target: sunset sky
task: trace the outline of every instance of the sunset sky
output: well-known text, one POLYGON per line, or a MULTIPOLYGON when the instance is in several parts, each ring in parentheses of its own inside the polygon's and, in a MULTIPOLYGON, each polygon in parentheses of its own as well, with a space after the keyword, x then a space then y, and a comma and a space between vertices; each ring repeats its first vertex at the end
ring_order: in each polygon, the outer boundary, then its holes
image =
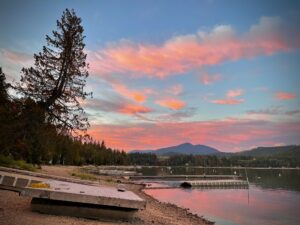
POLYGON ((300 143, 300 1, 266 0, 241 1, 223 0, 151 0, 67 1, 30 1, 0 0, 0 64, 9 81, 19 81, 21 68, 33 65, 33 54, 39 52, 45 44, 45 35, 56 29, 56 20, 60 18, 65 8, 74 8, 76 14, 83 19, 87 58, 90 66, 86 91, 93 91, 93 98, 82 103, 88 115, 91 125, 89 132, 96 140, 104 140, 109 147, 127 150, 140 149, 153 149, 175 145, 186 142, 209 145, 223 151, 238 151, 260 146, 276 146, 300 143))

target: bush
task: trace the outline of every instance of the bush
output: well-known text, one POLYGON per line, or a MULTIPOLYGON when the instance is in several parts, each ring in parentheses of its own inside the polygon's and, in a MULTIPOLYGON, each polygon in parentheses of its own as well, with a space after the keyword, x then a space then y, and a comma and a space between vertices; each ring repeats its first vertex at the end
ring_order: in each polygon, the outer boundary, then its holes
POLYGON ((26 163, 25 161, 21 160, 15 160, 10 156, 8 156, 0 155, 0 166, 8 167, 12 168, 25 170, 34 171, 36 170, 36 167, 34 165, 26 163))

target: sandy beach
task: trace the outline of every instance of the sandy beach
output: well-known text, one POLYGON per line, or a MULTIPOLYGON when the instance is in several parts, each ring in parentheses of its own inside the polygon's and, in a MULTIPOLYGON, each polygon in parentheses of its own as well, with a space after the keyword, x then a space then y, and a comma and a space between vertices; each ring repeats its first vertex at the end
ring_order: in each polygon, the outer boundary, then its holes
MULTIPOLYGON (((125 184, 126 188, 134 192, 148 202, 145 210, 141 210, 137 212, 132 220, 127 222, 115 221, 108 221, 92 220, 74 217, 58 216, 37 213, 31 211, 30 206, 31 198, 25 197, 20 197, 17 193, 0 189, 0 224, 11 225, 23 224, 26 225, 46 225, 55 224, 74 225, 87 224, 92 225, 96 224, 101 225, 132 224, 140 225, 145 224, 154 224, 183 225, 196 225, 214 224, 201 217, 191 214, 187 209, 183 209, 171 204, 160 202, 150 196, 146 195, 142 190, 143 186, 131 184, 125 184)), ((39 172, 52 175, 68 177, 72 177, 72 173, 78 169, 78 167, 70 166, 43 166, 39 172)), ((116 183, 106 177, 99 177, 101 184, 115 185, 116 183)))

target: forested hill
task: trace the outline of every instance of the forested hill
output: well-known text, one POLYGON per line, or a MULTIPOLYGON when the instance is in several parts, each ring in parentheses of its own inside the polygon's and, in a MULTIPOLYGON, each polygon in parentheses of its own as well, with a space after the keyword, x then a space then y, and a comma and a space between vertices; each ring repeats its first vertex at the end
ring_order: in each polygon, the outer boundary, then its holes
POLYGON ((162 148, 155 150, 143 150, 145 151, 139 150, 134 150, 129 153, 152 153, 158 155, 176 155, 180 154, 191 155, 209 155, 218 153, 220 152, 216 149, 205 145, 193 145, 189 143, 184 143, 179 145, 163 148, 162 148))
MULTIPOLYGON (((181 154, 172 152, 168 152, 163 155, 156 154, 159 150, 146 151, 134 152, 128 155, 130 163, 138 165, 150 165, 173 166, 186 166, 184 165, 210 167, 208 166, 227 167, 237 166, 248 167, 300 167, 300 146, 283 146, 281 147, 259 147, 251 150, 235 153, 230 153, 218 152, 214 154, 195 154, 193 155, 185 151, 181 154)), ((172 147, 164 149, 168 150, 172 147)))
POLYGON ((213 155, 226 157, 235 156, 240 156, 263 157, 284 157, 282 158, 291 157, 300 157, 300 146, 294 145, 287 146, 267 147, 259 147, 249 150, 233 153, 235 152, 222 152, 214 148, 204 145, 193 145, 189 143, 185 143, 180 145, 162 148, 155 150, 134 150, 130 152, 131 154, 136 153, 143 153, 154 154, 160 156, 186 155, 213 155))
POLYGON ((268 147, 260 147, 253 149, 236 153, 234 154, 237 155, 243 156, 262 157, 284 157, 282 158, 289 157, 300 157, 300 146, 294 145, 291 145, 289 146, 268 147))

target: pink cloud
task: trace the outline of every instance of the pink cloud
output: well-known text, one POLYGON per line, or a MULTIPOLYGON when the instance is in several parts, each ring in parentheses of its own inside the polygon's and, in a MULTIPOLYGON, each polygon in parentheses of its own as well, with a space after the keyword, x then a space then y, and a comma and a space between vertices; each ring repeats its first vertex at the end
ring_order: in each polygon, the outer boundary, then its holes
POLYGON ((210 102, 215 104, 230 105, 235 105, 243 103, 246 100, 242 99, 236 99, 236 97, 243 95, 244 91, 245 90, 239 89, 231 89, 233 90, 229 90, 226 95, 226 98, 224 99, 210 100, 210 102))
POLYGON ((295 99, 297 97, 294 93, 286 92, 277 92, 275 95, 276 98, 280 100, 288 100, 295 99))
POLYGON ((183 92, 183 88, 182 85, 178 84, 176 85, 175 85, 171 87, 167 90, 167 93, 169 93, 173 95, 179 95, 183 92))
POLYGON ((128 150, 135 149, 154 149, 179 144, 185 142, 190 142, 196 144, 205 144, 219 149, 225 151, 233 151, 239 147, 239 149, 247 149, 253 146, 272 146, 277 143, 299 144, 300 136, 300 122, 275 122, 260 120, 234 119, 228 119, 224 120, 208 121, 186 122, 162 123, 152 123, 113 125, 95 125, 91 127, 91 132, 94 138, 100 140, 104 139, 110 147, 128 150))
POLYGON ((116 73, 129 74, 134 77, 143 76, 163 78, 171 75, 184 73, 206 65, 213 65, 228 61, 236 60, 244 58, 250 58, 262 55, 270 55, 279 52, 292 50, 299 47, 300 43, 292 38, 298 40, 299 34, 296 29, 292 30, 293 34, 291 34, 278 18, 268 17, 262 17, 258 24, 252 26, 248 32, 238 35, 231 26, 225 25, 218 26, 209 32, 200 32, 193 34, 178 36, 171 38, 160 45, 133 43, 129 41, 124 41, 114 44, 109 45, 107 48, 91 53, 89 57, 91 69, 93 73, 101 75, 116 73))
POLYGON ((240 104, 244 102, 244 99, 237 99, 227 98, 229 99, 224 99, 212 100, 211 102, 216 104, 229 105, 235 105, 240 104))
POLYGON ((234 90, 229 90, 227 93, 227 97, 230 98, 238 97, 239 96, 243 95, 244 91, 245 90, 239 89, 232 89, 234 90))
POLYGON ((209 85, 213 83, 222 79, 222 76, 219 74, 209 74, 205 73, 200 75, 200 79, 201 83, 205 85, 209 85))
POLYGON ((174 110, 178 110, 183 108, 186 105, 185 102, 182 101, 177 99, 169 98, 164 98, 166 99, 157 100, 156 103, 161 106, 174 110))

